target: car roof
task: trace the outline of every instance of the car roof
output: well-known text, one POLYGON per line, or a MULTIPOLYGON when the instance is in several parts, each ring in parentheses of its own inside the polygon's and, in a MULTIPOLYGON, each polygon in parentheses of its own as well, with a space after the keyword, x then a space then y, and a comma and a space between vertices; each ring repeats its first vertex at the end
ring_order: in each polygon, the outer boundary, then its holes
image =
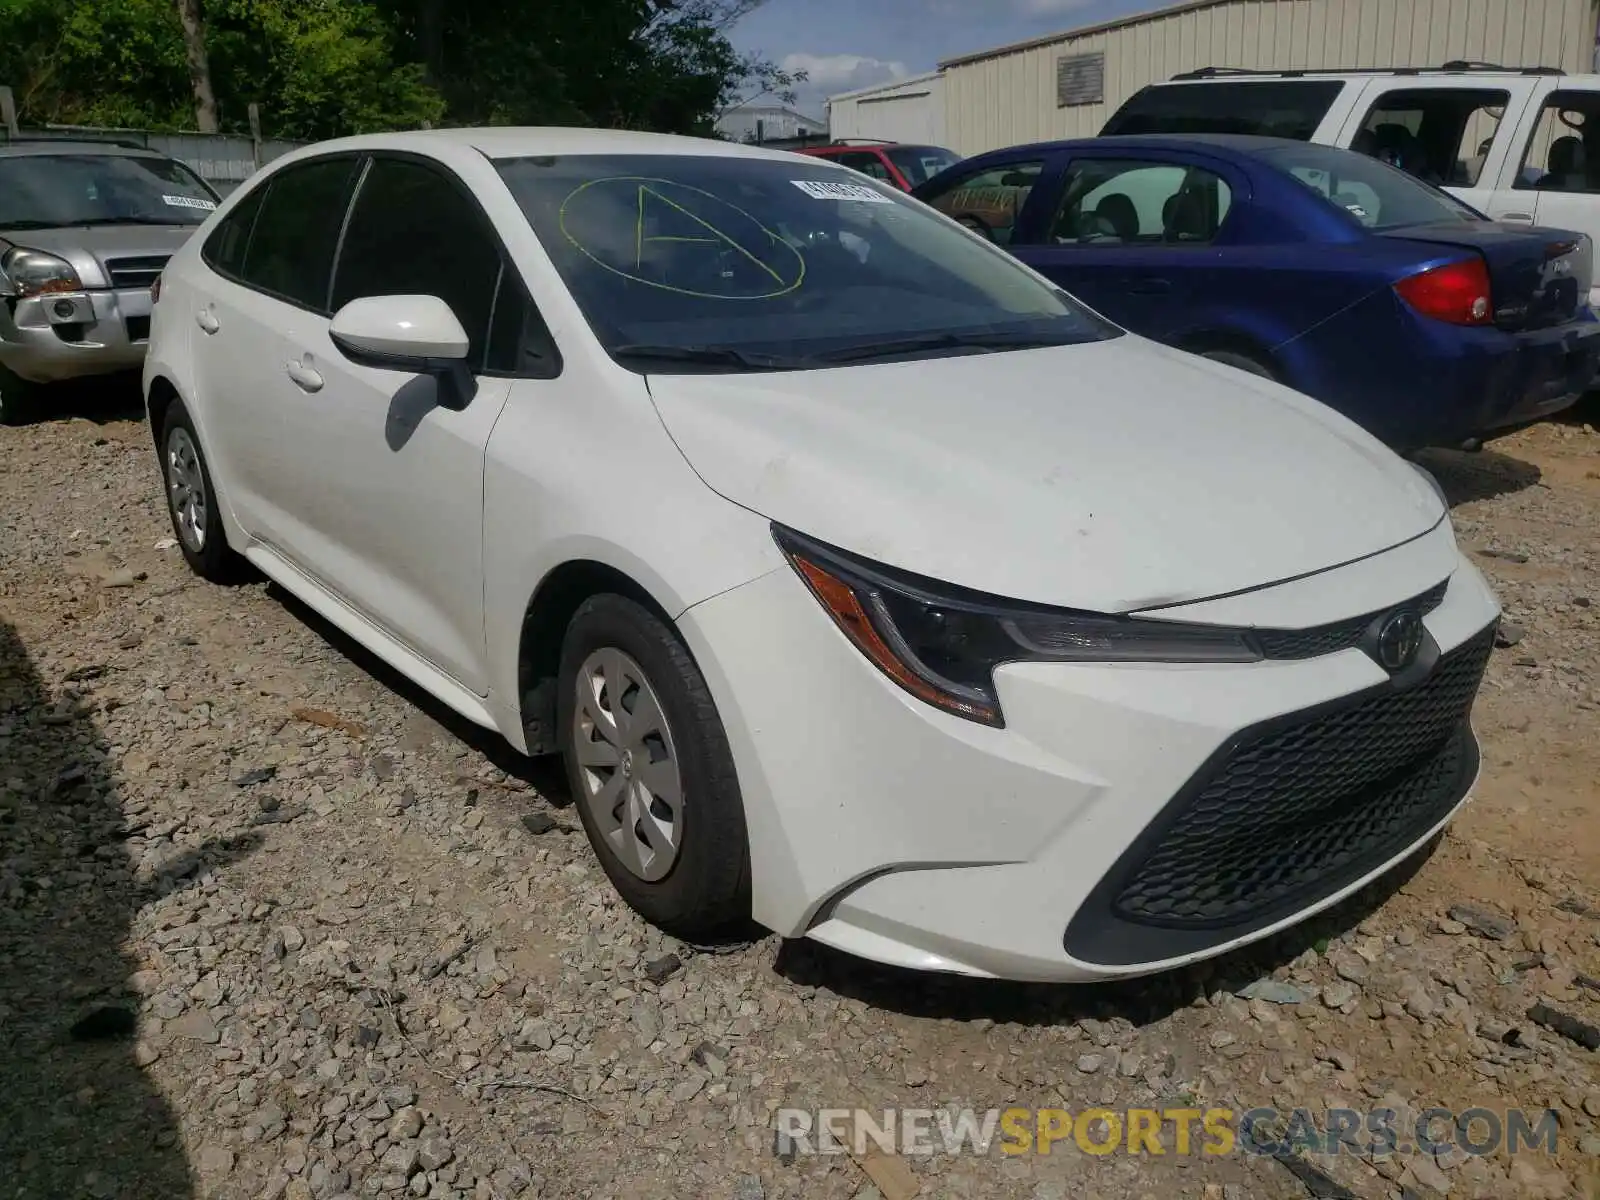
POLYGON ((310 151, 319 152, 386 149, 427 151, 447 147, 470 148, 494 160, 545 156, 595 154, 741 157, 757 159, 791 160, 793 153, 718 139, 622 130, 554 127, 482 127, 358 135, 315 144, 296 152, 298 158, 310 151))
POLYGON ((132 157, 165 158, 169 157, 155 149, 87 139, 62 138, 58 139, 24 139, 0 143, 0 157, 21 157, 58 155, 66 153, 77 155, 101 155, 111 157, 132 157))

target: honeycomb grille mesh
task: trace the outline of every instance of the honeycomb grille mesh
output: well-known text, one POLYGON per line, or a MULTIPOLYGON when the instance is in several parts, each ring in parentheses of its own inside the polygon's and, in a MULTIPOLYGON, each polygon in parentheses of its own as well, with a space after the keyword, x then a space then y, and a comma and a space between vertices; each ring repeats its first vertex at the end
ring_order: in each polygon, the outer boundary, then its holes
MULTIPOLYGON (((1284 630, 1262 629, 1254 632, 1266 657, 1277 660, 1298 660, 1323 656, 1358 646, 1367 630, 1380 613, 1376 612, 1304 630, 1284 630)), ((1445 580, 1405 605, 1395 607, 1412 607, 1424 616, 1436 609, 1444 598, 1449 581, 1445 580)))

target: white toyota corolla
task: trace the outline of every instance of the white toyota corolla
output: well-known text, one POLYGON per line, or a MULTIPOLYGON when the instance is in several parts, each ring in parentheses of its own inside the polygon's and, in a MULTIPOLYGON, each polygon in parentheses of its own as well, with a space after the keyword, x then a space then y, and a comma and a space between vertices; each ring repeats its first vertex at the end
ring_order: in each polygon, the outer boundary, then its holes
POLYGON ((690 937, 749 916, 774 930, 908 967, 1041 980, 1101 979, 1171 967, 1250 942, 1332 903, 1426 844, 1463 802, 1479 768, 1470 716, 1499 615, 1492 593, 1455 544, 1445 505, 1431 480, 1334 412, 1277 385, 1126 334, 987 243, 928 208, 825 161, 718 142, 619 132, 496 129, 370 136, 313 146, 276 162, 229 199, 170 263, 160 282, 144 384, 176 534, 193 569, 213 579, 240 555, 424 688, 530 754, 560 752, 593 850, 621 895, 650 921, 690 937))

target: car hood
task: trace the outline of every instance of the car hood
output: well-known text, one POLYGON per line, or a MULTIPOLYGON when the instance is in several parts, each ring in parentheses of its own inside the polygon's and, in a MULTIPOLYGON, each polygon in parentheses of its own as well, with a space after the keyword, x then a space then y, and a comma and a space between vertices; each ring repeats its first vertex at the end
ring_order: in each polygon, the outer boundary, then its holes
POLYGON ((92 288, 111 286, 106 264, 110 260, 131 257, 138 258, 171 257, 200 226, 135 225, 68 227, 44 230, 0 230, 0 242, 56 255, 71 263, 85 286, 92 288))
POLYGON ((706 485, 733 502, 826 543, 890 566, 1001 596, 1102 612, 1138 611, 1253 589, 1359 560, 1420 536, 1445 517, 1444 505, 1419 472, 1349 421, 1298 393, 1242 372, 1128 335, 1092 344, 797 372, 648 376, 648 385, 669 433, 706 485))

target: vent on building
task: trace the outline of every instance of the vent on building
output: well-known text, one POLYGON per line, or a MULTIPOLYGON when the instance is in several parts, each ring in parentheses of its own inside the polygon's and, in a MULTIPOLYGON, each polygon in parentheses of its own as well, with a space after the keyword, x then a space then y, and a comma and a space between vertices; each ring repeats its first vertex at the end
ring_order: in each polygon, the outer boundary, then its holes
POLYGON ((1089 54, 1062 56, 1057 59, 1057 104, 1061 107, 1100 103, 1104 98, 1104 52, 1094 52, 1089 54))

